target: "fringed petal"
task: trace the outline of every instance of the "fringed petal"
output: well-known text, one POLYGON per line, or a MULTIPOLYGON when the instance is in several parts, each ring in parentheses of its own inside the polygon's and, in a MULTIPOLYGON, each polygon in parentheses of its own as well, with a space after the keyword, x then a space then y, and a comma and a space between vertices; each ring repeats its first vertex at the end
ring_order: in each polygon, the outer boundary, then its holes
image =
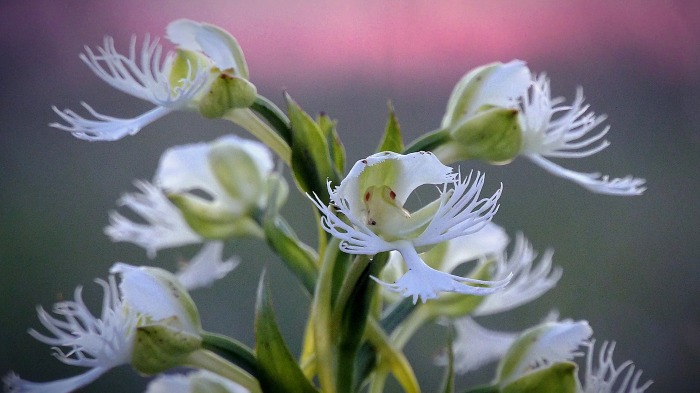
POLYGON ((504 256, 497 259, 491 277, 495 280, 502 279, 512 273, 513 278, 508 286, 502 290, 488 296, 479 304, 473 315, 481 316, 503 312, 527 303, 537 298, 555 286, 562 274, 562 269, 558 267, 552 269, 552 250, 546 251, 539 262, 535 265, 536 254, 528 242, 520 232, 516 237, 514 248, 512 254, 508 259, 504 256))
POLYGON ((183 265, 176 274, 176 276, 182 285, 188 290, 209 286, 215 281, 224 277, 236 267, 240 261, 238 258, 230 258, 225 261, 222 260, 223 242, 219 241, 207 242, 202 249, 192 258, 190 262, 183 265))
POLYGON ((406 297, 412 297, 414 305, 419 298, 425 303, 429 299, 436 298, 440 292, 451 292, 474 295, 486 295, 501 289, 507 285, 510 277, 497 281, 490 281, 478 280, 454 275, 435 270, 424 263, 409 242, 394 242, 397 249, 402 255, 407 266, 407 272, 393 284, 383 282, 375 277, 371 277, 389 290, 400 294, 406 297), (469 283, 483 285, 478 287, 464 284, 469 283))
POLYGON ((58 123, 56 122, 49 124, 49 126, 69 132, 74 136, 80 139, 92 141, 112 141, 120 139, 128 135, 134 135, 147 125, 164 116, 170 113, 172 109, 161 107, 155 108, 143 114, 133 118, 118 118, 105 115, 99 113, 86 103, 82 103, 83 106, 94 119, 85 118, 70 109, 66 109, 62 111, 55 107, 53 109, 67 124, 58 123))
POLYGON ((609 176, 598 173, 581 173, 566 169, 538 155, 528 155, 527 157, 536 164, 555 176, 561 177, 572 181, 591 191, 602 194, 627 196, 636 195, 640 195, 647 189, 644 186, 646 180, 642 178, 637 178, 630 175, 623 178, 618 178, 610 179, 609 176))
POLYGON ((18 375, 11 372, 3 378, 4 387, 4 391, 8 393, 66 393, 75 391, 91 383, 97 379, 103 374, 109 370, 109 368, 96 367, 82 374, 73 377, 49 382, 34 382, 21 379, 18 375))
POLYGON ((155 257, 157 251, 164 248, 174 247, 201 242, 202 238, 189 227, 182 214, 176 206, 172 204, 160 189, 145 181, 136 181, 135 185, 141 193, 129 193, 122 196, 118 204, 128 207, 141 217, 146 222, 137 223, 114 211, 110 213, 109 219, 110 223, 105 229, 105 233, 115 242, 128 242, 136 244, 144 248, 150 258, 155 257))

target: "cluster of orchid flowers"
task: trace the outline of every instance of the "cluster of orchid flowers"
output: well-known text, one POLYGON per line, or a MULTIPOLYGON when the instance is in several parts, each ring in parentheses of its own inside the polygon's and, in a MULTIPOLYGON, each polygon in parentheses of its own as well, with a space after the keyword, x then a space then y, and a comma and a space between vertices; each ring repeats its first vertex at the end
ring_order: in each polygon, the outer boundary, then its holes
POLYGON ((631 363, 613 364, 613 344, 605 342, 596 357, 592 330, 586 321, 560 320, 555 313, 523 332, 494 332, 478 325, 478 317, 504 312, 534 300, 556 285, 563 271, 552 265, 551 249, 539 258, 523 235, 518 234, 509 250, 510 237, 491 220, 498 210, 502 187, 484 197, 485 174, 457 172, 447 164, 470 159, 505 164, 522 155, 546 170, 599 194, 640 195, 646 181, 631 176, 613 179, 598 173, 577 173, 552 162, 549 158, 578 158, 595 154, 609 145, 604 139, 609 127, 594 132, 605 118, 589 111, 580 89, 571 104, 550 96, 549 79, 532 74, 523 61, 487 64, 466 74, 453 91, 440 127, 405 147, 395 115, 391 112, 378 152, 358 161, 345 173, 345 153, 333 121, 326 116, 310 117, 287 95, 287 113, 255 91, 240 46, 232 36, 216 26, 180 19, 167 26, 167 37, 177 48, 164 56, 160 41, 146 38, 139 49, 134 38, 126 56, 117 51, 111 38, 94 51, 88 48, 81 58, 103 81, 124 92, 153 103, 157 107, 130 120, 103 115, 83 103, 90 117, 54 108, 64 122, 51 124, 82 139, 110 141, 134 134, 153 121, 175 110, 194 110, 208 118, 225 118, 244 128, 260 141, 228 135, 211 142, 172 147, 163 154, 153 181, 136 181, 137 191, 125 194, 118 203, 142 218, 136 221, 112 211, 105 232, 113 241, 133 243, 143 248, 152 259, 160 249, 202 243, 202 249, 176 273, 157 268, 114 263, 108 279, 96 281, 104 290, 101 316, 94 316, 85 306, 78 286, 74 300, 56 303, 50 313, 39 307, 38 317, 48 333, 30 330, 31 336, 53 347, 57 358, 66 364, 90 368, 86 373, 53 382, 30 382, 11 372, 3 378, 6 392, 69 392, 87 385, 112 368, 128 363, 142 375, 161 375, 150 382, 147 392, 325 392, 382 391, 390 373, 406 392, 420 392, 419 382, 401 349, 421 326, 436 322, 448 325, 447 351, 436 362, 447 368, 444 392, 454 391, 454 373, 463 374, 492 362, 499 362, 492 383, 473 392, 644 392, 650 384, 631 363), (254 349, 227 337, 205 331, 188 291, 214 284, 237 266, 237 258, 223 259, 224 240, 247 235, 268 243, 312 298, 300 360, 291 355, 279 332, 264 274, 257 294, 254 349), (317 249, 302 243, 280 212, 289 192, 282 165, 289 167, 297 187, 315 205, 320 229, 317 249), (406 209, 408 198, 424 185, 436 185, 436 198, 413 212, 406 209), (186 374, 164 373, 180 365, 197 370, 186 374), (582 370, 572 360, 585 354, 582 370))

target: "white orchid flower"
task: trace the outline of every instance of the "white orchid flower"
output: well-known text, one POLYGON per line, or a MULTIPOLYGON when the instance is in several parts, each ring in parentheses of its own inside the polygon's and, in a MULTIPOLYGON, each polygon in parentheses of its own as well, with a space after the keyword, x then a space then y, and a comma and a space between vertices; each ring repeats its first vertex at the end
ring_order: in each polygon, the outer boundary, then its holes
POLYGON ((463 179, 449 167, 444 165, 431 153, 419 152, 405 155, 384 151, 357 162, 343 181, 334 189, 328 184, 329 195, 334 209, 324 205, 317 196, 311 199, 323 214, 322 225, 327 232, 341 240, 340 249, 346 253, 372 255, 381 252, 396 250, 402 255, 407 267, 407 272, 393 284, 374 279, 388 289, 408 297, 412 295, 414 303, 420 298, 424 302, 444 291, 481 295, 492 293, 504 287, 510 278, 498 281, 484 281, 457 276, 433 269, 419 257, 417 249, 428 248, 444 241, 476 232, 489 222, 498 209, 497 203, 501 188, 490 197, 479 199, 485 176, 479 173, 463 179), (418 187, 427 184, 437 184, 440 194, 437 199, 415 212, 408 212, 403 206, 411 193, 418 187), (345 216, 350 224, 339 217, 334 210, 345 216), (478 287, 463 284, 472 283, 485 285, 478 287))
POLYGON ((152 259, 159 249, 199 243, 208 240, 247 235, 262 236, 262 230, 251 216, 266 208, 274 191, 276 199, 273 203, 281 205, 286 197, 287 188, 283 178, 274 172, 274 163, 271 153, 262 143, 229 135, 208 143, 198 143, 178 146, 168 149, 162 156, 152 184, 147 182, 135 183, 142 193, 125 194, 118 203, 132 209, 145 222, 136 222, 115 211, 110 214, 110 223, 105 229, 105 233, 114 241, 130 242, 145 248, 152 259))
POLYGON ((494 162, 509 162, 520 154, 554 175, 570 180, 594 192, 615 195, 640 195, 645 189, 645 180, 631 176, 613 179, 599 173, 581 173, 565 169, 547 158, 582 158, 596 154, 608 146, 609 142, 603 139, 609 130, 609 126, 594 132, 606 118, 588 111, 589 106, 584 103, 582 89, 578 90, 574 101, 569 105, 562 105, 564 99, 551 97, 548 78, 543 74, 535 77, 523 61, 514 60, 507 63, 494 63, 477 68, 465 75, 455 87, 448 101, 447 109, 442 121, 442 128, 449 131, 450 139, 434 148, 434 153, 446 163, 468 158, 479 158, 494 162))
MULTIPOLYGON (((103 288, 103 299, 101 315, 97 318, 88 309, 82 299, 82 287, 76 287, 73 301, 56 302, 52 310, 59 318, 52 316, 41 307, 37 309, 39 319, 49 333, 44 334, 32 329, 28 332, 36 339, 53 347, 57 359, 68 365, 90 368, 87 372, 74 377, 50 382, 33 382, 21 379, 13 372, 3 378, 6 391, 54 393, 69 392, 87 385, 114 367, 130 363, 135 366, 135 356, 140 356, 140 361, 154 355, 147 353, 136 354, 136 339, 140 328, 155 326, 164 327, 180 338, 182 343, 198 345, 198 336, 201 329, 198 313, 193 301, 174 276, 162 269, 132 266, 117 262, 109 272, 121 276, 121 283, 117 285, 115 275, 110 276, 107 281, 99 279, 95 281, 103 288), (67 352, 60 348, 67 347, 67 352)), ((192 349, 185 345, 181 350, 186 351, 192 349)))
POLYGON ((62 110, 52 107, 65 123, 51 123, 52 127, 68 131, 80 139, 111 141, 135 134, 148 124, 174 111, 199 108, 202 99, 219 77, 234 78, 247 82, 248 72, 242 51, 233 37, 218 27, 185 19, 170 22, 167 28, 167 36, 177 47, 177 51, 167 52, 163 57, 163 49, 157 38, 152 40, 147 35, 139 49, 135 36, 131 41, 127 56, 118 52, 111 37, 105 37, 103 46, 93 50, 87 47, 80 57, 97 76, 111 86, 121 91, 154 104, 156 108, 134 118, 118 118, 100 114, 86 103, 82 104, 92 118, 84 117, 69 109, 62 110))

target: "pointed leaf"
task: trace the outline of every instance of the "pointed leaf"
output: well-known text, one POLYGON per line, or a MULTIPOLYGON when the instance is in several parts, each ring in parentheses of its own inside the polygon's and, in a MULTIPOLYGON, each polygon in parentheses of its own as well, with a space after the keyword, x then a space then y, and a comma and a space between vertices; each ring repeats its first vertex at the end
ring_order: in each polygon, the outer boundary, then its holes
POLYGON ((325 204, 329 199, 326 184, 329 179, 335 184, 339 182, 332 164, 328 144, 319 125, 294 102, 287 94, 286 96, 292 131, 292 153, 291 166, 298 185, 304 192, 317 194, 325 204))
POLYGON ((265 281, 265 275, 263 272, 258 289, 256 304, 255 331, 255 339, 256 343, 255 350, 259 363, 259 380, 263 391, 290 393, 305 392, 313 393, 317 391, 305 377, 288 348, 278 328, 270 298, 270 292, 265 281))
POLYGON ((400 153, 404 150, 404 146, 399 124, 392 104, 389 101, 388 105, 389 115, 383 137, 378 147, 377 152, 388 151, 400 153))
POLYGON ((329 118, 326 114, 323 113, 316 119, 319 126, 326 138, 330 151, 331 160, 333 164, 338 178, 342 177, 344 173, 345 163, 345 150, 336 128, 336 121, 329 118))

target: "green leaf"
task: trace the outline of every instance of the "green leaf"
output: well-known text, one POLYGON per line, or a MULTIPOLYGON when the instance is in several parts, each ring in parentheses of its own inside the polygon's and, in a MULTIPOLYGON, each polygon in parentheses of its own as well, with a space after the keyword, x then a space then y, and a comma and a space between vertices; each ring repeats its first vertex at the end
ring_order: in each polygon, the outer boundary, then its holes
POLYGON ((345 154, 345 149, 342 143, 336 128, 336 121, 330 119, 326 114, 322 113, 317 119, 317 122, 324 135, 326 136, 326 140, 329 147, 331 159, 338 178, 342 177, 344 173, 346 155, 345 154))
POLYGON ((294 102, 287 94, 286 96, 292 131, 291 158, 291 165, 296 181, 302 191, 318 195, 325 204, 329 199, 326 181, 331 180, 334 184, 339 182, 333 165, 327 141, 319 125, 294 102))
POLYGON ((400 153, 404 150, 404 146, 399 123, 394 110, 393 106, 390 101, 388 104, 389 115, 384 134, 382 139, 378 147, 377 152, 388 151, 400 153))
POLYGON ((314 335, 314 340, 318 378, 324 393, 336 393, 335 364, 333 350, 334 332, 331 327, 332 299, 335 266, 339 258, 337 257, 340 252, 338 248, 340 240, 334 237, 328 243, 324 253, 319 272, 319 276, 314 294, 312 305, 311 317, 313 321, 314 335))
POLYGON ((258 362, 253 351, 249 348, 235 339, 219 334, 207 332, 202 332, 202 347, 215 353, 229 361, 237 365, 256 378, 258 377, 258 362))
POLYGON ((288 348, 278 328, 270 298, 271 294, 265 280, 265 273, 261 277, 257 295, 255 321, 255 350, 259 363, 259 369, 258 378, 263 391, 268 392, 297 393, 318 392, 305 377, 288 348))

